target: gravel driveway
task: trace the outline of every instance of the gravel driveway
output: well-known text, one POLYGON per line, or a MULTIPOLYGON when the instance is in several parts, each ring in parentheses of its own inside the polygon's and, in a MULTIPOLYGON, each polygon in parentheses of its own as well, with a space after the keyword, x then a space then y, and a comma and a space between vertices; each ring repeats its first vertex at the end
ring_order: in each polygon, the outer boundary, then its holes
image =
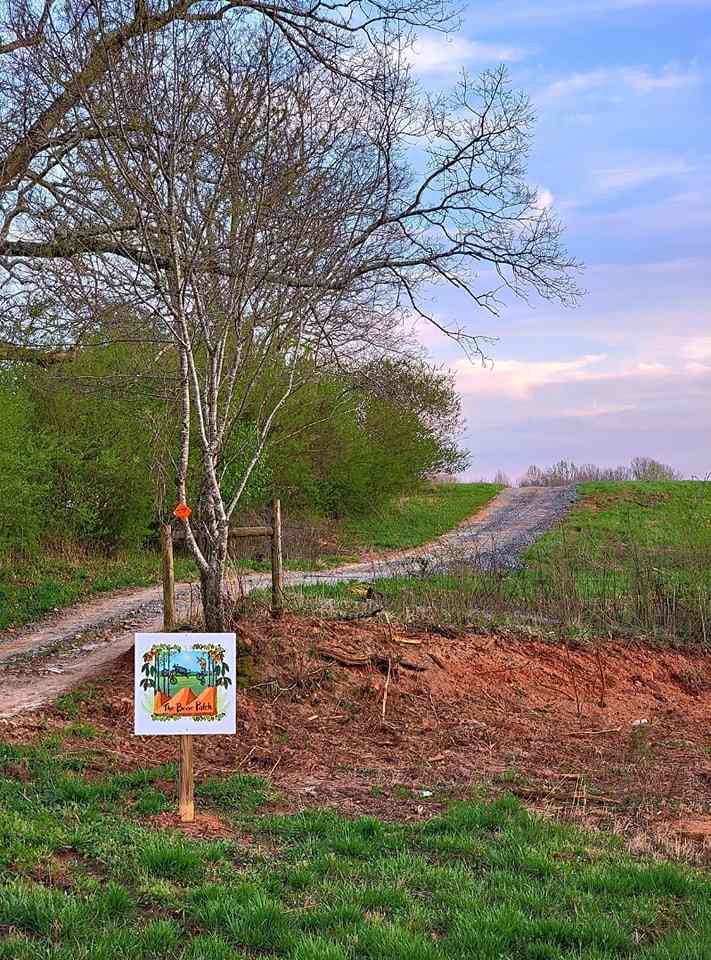
MULTIPOLYGON (((11 683, 0 684, 0 718, 12 716, 25 709, 36 708, 101 671, 103 666, 132 647, 134 633, 160 631, 162 623, 161 587, 127 590, 78 604, 43 622, 10 630, 0 635, 0 671, 14 676, 11 683), (28 660, 32 666, 31 676, 27 676, 28 660)), ((376 560, 348 565, 321 573, 292 572, 285 575, 286 585, 361 581, 441 570, 453 565, 472 565, 484 570, 513 569, 520 565, 525 549, 566 514, 575 499, 575 486, 548 488, 512 488, 504 490, 478 514, 429 545, 376 560)), ((195 592, 188 584, 177 587, 179 615, 187 616, 195 592)), ((269 574, 251 574, 240 579, 245 593, 270 584, 269 574)))
POLYGON ((337 582, 345 580, 368 580, 442 570, 452 565, 471 566, 488 571, 521 567, 523 554, 541 535, 565 517, 576 498, 575 485, 552 487, 506 488, 480 512, 431 544, 384 559, 355 564, 318 574, 289 574, 286 582, 295 585, 307 582, 337 582))

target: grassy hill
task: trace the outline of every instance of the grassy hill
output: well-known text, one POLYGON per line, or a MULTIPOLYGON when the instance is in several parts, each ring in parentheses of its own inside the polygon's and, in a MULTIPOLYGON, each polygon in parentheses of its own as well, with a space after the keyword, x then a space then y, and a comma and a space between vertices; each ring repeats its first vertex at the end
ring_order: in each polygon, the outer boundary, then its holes
POLYGON ((698 481, 671 481, 656 483, 630 482, 585 483, 578 486, 579 500, 562 524, 546 534, 529 553, 530 566, 558 565, 562 559, 574 559, 580 572, 587 566, 590 579, 602 585, 609 575, 619 584, 628 585, 638 572, 648 568, 651 559, 655 569, 663 568, 669 574, 688 580, 694 573, 711 584, 711 568, 708 563, 711 546, 711 483, 698 481))
POLYGON ((344 533, 353 547, 376 550, 403 549, 417 547, 442 535, 482 508, 502 489, 501 485, 490 483, 451 483, 423 487, 421 491, 393 500, 383 509, 371 515, 364 516, 346 523, 344 533))
POLYGON ((673 481, 656 483, 616 482, 582 484, 579 488, 579 500, 562 524, 547 533, 528 553, 526 570, 521 579, 524 593, 567 597, 575 616, 601 626, 625 626, 651 634, 708 642, 711 638, 708 628, 711 617, 711 483, 698 481, 673 481))

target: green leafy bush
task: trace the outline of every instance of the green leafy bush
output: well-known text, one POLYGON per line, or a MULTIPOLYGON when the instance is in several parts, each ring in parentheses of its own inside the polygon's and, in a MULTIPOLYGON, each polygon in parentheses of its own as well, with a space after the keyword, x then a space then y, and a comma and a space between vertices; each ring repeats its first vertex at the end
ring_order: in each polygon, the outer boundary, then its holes
POLYGON ((47 522, 46 515, 52 509, 49 497, 50 487, 46 480, 47 455, 41 433, 32 429, 32 405, 21 383, 8 376, 4 382, 0 382, 0 499, 2 518, 0 525, 0 551, 18 550, 29 553, 36 550, 47 522))

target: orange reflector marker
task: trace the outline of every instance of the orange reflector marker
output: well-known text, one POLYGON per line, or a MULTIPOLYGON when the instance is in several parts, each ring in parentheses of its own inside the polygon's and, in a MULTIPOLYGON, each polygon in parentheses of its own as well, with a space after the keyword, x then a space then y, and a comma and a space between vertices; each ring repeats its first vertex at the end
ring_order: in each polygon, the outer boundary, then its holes
POLYGON ((174 516, 181 520, 187 520, 191 516, 192 512, 191 508, 187 504, 180 502, 176 507, 174 511, 174 516))

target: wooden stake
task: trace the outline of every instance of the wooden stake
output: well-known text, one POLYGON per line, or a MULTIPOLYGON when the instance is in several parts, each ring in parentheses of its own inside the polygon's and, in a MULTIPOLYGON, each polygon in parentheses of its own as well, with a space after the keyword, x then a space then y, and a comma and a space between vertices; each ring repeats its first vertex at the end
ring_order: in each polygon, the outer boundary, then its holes
POLYGON ((172 530, 170 523, 162 523, 160 529, 162 562, 163 600, 163 631, 171 631, 175 629, 176 623, 176 608, 174 564, 172 530))
POLYGON ((273 501, 272 520, 271 554, 272 572, 272 617, 279 618, 283 612, 283 566, 282 545, 281 512, 280 500, 276 497, 273 501))
POLYGON ((193 747, 192 735, 180 735, 180 754, 178 788, 179 792, 179 814, 182 822, 193 822, 195 818, 194 809, 193 747))
POLYGON ((382 703, 382 721, 385 722, 388 693, 391 675, 392 658, 388 656, 388 665, 387 676, 384 688, 384 693, 382 703))

